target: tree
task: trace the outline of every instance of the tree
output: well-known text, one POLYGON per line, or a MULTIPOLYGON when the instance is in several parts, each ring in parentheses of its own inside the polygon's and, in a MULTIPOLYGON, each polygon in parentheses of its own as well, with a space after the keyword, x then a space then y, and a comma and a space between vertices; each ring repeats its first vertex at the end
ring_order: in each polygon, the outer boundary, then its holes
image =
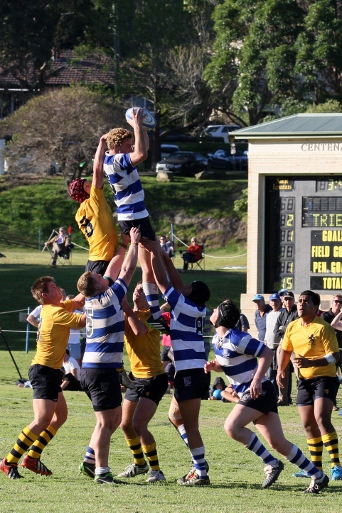
POLYGON ((247 110, 250 125, 261 121, 266 107, 290 97, 297 98, 300 83, 293 71, 296 61, 295 46, 303 18, 303 10, 296 0, 227 0, 221 5, 217 6, 214 13, 215 27, 217 38, 214 45, 214 55, 205 72, 205 76, 209 84, 218 95, 226 98, 226 108, 230 109, 230 115, 235 121, 239 121, 240 113, 247 110))
POLYGON ((44 0, 31 0, 23 5, 22 0, 12 0, 8 2, 0 2, 1 33, 0 44, 0 67, 5 72, 9 73, 19 81, 22 87, 39 94, 45 86, 45 78, 49 73, 49 63, 53 55, 60 47, 71 48, 81 41, 87 31, 91 31, 93 14, 93 2, 89 0, 58 0, 48 3, 44 0))
POLYGON ((31 100, 8 118, 0 123, 0 134, 10 133, 14 135, 7 147, 6 158, 10 165, 7 173, 14 174, 26 172, 45 173, 50 167, 52 161, 57 162, 64 177, 67 182, 81 174, 80 164, 85 161, 91 162, 95 152, 100 136, 112 127, 122 125, 124 118, 124 110, 116 105, 107 97, 99 93, 95 93, 81 87, 71 87, 44 94, 31 100))
POLYGON ((303 78, 303 87, 308 98, 316 104, 323 103, 330 98, 342 103, 342 58, 341 54, 342 38, 342 0, 312 0, 304 2, 305 14, 303 29, 297 40, 297 55, 296 70, 303 78))

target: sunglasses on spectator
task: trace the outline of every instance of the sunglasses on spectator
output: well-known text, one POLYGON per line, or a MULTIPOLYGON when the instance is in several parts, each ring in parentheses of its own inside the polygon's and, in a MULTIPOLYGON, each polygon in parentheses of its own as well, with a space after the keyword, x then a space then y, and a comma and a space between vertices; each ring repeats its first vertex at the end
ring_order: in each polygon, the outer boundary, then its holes
POLYGON ((342 300, 333 300, 334 303, 338 303, 342 304, 342 300))

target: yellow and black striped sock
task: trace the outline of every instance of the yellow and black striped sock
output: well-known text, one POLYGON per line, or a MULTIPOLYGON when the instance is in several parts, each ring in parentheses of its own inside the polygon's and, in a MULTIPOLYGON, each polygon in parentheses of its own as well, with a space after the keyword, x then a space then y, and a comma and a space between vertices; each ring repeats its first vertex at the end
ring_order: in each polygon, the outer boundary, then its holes
POLYGON ((37 435, 36 435, 27 427, 25 427, 20 434, 18 438, 16 443, 10 452, 6 457, 7 463, 17 463, 21 457, 29 448, 32 444, 37 439, 37 435))
POLYGON ((141 466, 145 465, 146 463, 143 453, 139 437, 137 437, 133 439, 126 439, 126 441, 133 455, 134 460, 134 464, 141 466))
POLYGON ((322 438, 323 443, 329 454, 331 461, 331 468, 332 468, 336 465, 340 465, 339 457, 338 438, 336 431, 334 431, 334 432, 323 435, 322 438))
POLYGON ((46 446, 56 434, 57 432, 52 426, 48 426, 45 430, 40 433, 36 441, 30 447, 27 455, 33 458, 40 458, 42 452, 46 446))
POLYGON ((151 469, 156 470, 160 470, 160 469, 157 452, 156 447, 156 442, 153 442, 153 443, 146 446, 142 446, 144 453, 148 459, 151 469))
POLYGON ((317 469, 322 471, 322 462, 323 444, 322 437, 316 437, 318 438, 307 439, 307 442, 311 457, 311 460, 313 464, 317 467, 317 469))

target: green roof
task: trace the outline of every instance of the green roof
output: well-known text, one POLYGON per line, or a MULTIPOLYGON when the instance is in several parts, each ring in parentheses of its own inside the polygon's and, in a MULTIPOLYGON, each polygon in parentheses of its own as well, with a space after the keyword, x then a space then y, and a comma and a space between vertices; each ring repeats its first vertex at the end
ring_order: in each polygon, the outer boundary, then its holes
POLYGON ((329 137, 342 136, 342 113, 330 113, 316 114, 298 114, 282 118, 272 121, 234 131, 234 135, 237 139, 270 138, 298 137, 302 136, 307 137, 312 137, 322 136, 329 137))

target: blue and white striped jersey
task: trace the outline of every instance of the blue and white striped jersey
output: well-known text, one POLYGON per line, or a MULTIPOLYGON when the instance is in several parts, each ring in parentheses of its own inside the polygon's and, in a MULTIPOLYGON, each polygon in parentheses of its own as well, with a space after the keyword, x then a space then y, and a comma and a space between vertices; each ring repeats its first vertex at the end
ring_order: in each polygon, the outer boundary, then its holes
POLYGON ((171 344, 173 349, 176 371, 197 368, 203 368, 206 361, 204 345, 203 332, 206 313, 206 306, 198 307, 191 301, 181 294, 178 293, 173 287, 169 287, 164 293, 163 298, 167 301, 171 308, 170 334, 171 338, 171 344))
POLYGON ((82 368, 96 368, 101 369, 122 367, 123 350, 124 342, 124 328, 125 324, 124 313, 121 306, 122 299, 127 292, 128 288, 123 280, 117 279, 112 286, 108 288, 105 292, 91 298, 87 298, 85 304, 85 309, 87 317, 86 326, 86 345, 85 352, 82 363, 82 368))
MULTIPOLYGON (((213 338, 213 348, 215 353, 216 361, 220 364, 237 394, 241 397, 246 390, 248 390, 255 374, 258 364, 257 357, 261 356, 266 346, 264 343, 256 339, 252 338, 250 334, 234 329, 229 329, 222 339, 216 333, 213 338)), ((265 376, 261 381, 265 382, 268 378, 265 376)))
POLYGON ((149 215, 144 202, 144 192, 142 187, 137 169, 131 163, 130 154, 123 154, 109 155, 106 151, 103 167, 104 172, 106 176, 114 194, 114 200, 117 206, 118 221, 125 221, 145 218, 149 215))

